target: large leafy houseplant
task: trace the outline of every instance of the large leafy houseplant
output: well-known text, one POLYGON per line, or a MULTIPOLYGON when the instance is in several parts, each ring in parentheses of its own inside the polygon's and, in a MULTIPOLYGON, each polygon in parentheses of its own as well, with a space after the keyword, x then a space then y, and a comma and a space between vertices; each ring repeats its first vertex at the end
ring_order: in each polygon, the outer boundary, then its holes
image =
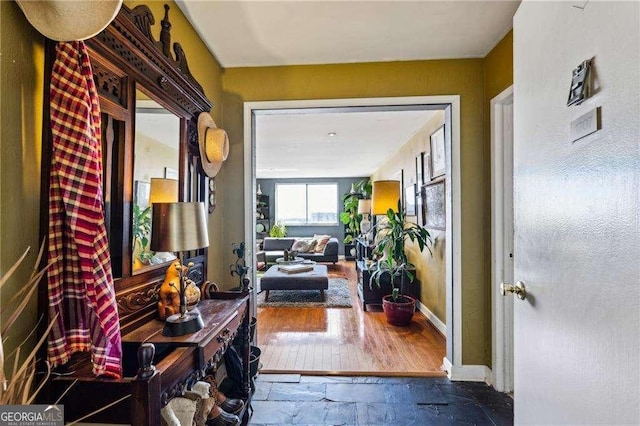
POLYGON ((362 215, 358 213, 358 203, 361 198, 367 199, 370 197, 372 189, 372 182, 368 179, 364 179, 353 184, 354 193, 349 193, 343 196, 343 203, 344 211, 341 212, 339 216, 341 221, 347 228, 349 232, 345 237, 343 241, 346 245, 353 241, 354 237, 360 234, 360 224, 362 220, 362 215))
POLYGON ((382 278, 389 276, 392 288, 392 293, 389 302, 404 303, 414 300, 404 295, 404 286, 407 279, 410 283, 414 281, 415 277, 412 271, 415 270, 415 266, 409 262, 405 248, 405 243, 409 241, 417 243, 421 253, 426 248, 431 253, 432 237, 425 228, 406 220, 406 216, 399 201, 396 213, 390 208, 387 212, 386 217, 378 223, 377 230, 379 238, 375 249, 375 253, 384 257, 377 261, 370 276, 370 286, 375 284, 380 287, 382 278))
POLYGON ((144 264, 148 263, 150 259, 154 257, 154 253, 148 250, 147 247, 149 244, 151 229, 151 206, 143 209, 135 203, 133 209, 133 222, 132 227, 133 229, 134 243, 138 250, 137 258, 144 264))

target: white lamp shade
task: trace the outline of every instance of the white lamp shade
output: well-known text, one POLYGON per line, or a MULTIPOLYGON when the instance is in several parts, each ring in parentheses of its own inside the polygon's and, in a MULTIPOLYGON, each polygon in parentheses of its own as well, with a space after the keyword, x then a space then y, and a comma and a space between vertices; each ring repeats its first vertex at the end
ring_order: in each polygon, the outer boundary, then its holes
POLYGON ((161 178, 151 178, 149 201, 150 204, 157 203, 173 203, 178 202, 178 180, 161 178))
POLYGON ((400 182, 393 180, 384 180, 380 181, 374 181, 372 185, 372 215, 386 215, 388 210, 391 209, 395 212, 397 209, 398 203, 400 199, 400 182))
POLYGON ((367 215, 371 213, 371 200, 369 199, 360 199, 358 202, 358 214, 365 214, 367 215))

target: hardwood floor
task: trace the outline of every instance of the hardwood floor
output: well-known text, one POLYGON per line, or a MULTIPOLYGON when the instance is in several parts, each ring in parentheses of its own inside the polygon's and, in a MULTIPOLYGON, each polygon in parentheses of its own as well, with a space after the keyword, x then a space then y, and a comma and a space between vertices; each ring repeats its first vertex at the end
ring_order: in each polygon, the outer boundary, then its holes
POLYGON ((441 369, 442 361, 445 354, 445 339, 426 319, 421 313, 416 312, 411 325, 407 327, 398 327, 387 324, 381 308, 369 305, 364 313, 356 289, 356 274, 353 261, 342 261, 334 266, 329 264, 329 277, 348 277, 352 308, 315 308, 259 307, 257 328, 258 345, 261 349, 261 373, 298 373, 328 375, 425 376, 445 376, 441 369))

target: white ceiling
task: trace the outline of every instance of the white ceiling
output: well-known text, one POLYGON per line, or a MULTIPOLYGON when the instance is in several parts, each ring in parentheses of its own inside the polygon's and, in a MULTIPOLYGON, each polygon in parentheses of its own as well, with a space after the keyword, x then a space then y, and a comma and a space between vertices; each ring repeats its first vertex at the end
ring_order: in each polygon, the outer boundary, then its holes
MULTIPOLYGON (((212 0, 206 1, 176 0, 177 4, 223 67, 273 66, 303 64, 324 64, 484 57, 512 27, 512 18, 521 0, 468 1, 394 0, 348 0, 326 1, 290 0, 212 0)), ((368 176, 429 120, 427 111, 326 114, 287 114, 259 116, 256 132, 258 178, 368 176), (337 132, 336 138, 327 137, 327 132, 337 132)))
POLYGON ((282 0, 278 1, 252 0, 199 1, 177 0, 178 5, 223 67, 267 66, 301 64, 352 63, 361 62, 484 57, 512 27, 512 19, 520 0, 468 1, 453 0, 443 1, 415 0, 411 1, 344 0, 330 1, 282 0))
POLYGON ((256 114, 256 178, 328 177, 356 177, 369 176, 404 144, 433 117, 434 111, 319 112, 305 113, 303 109, 297 113, 256 114), (328 135, 329 132, 336 132, 335 136, 328 135))

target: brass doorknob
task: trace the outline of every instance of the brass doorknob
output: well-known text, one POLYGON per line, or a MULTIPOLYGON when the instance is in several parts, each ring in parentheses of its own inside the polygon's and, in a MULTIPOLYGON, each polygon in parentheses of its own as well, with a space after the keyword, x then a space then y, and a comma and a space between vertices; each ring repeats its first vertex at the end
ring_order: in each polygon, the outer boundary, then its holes
POLYGON ((506 296, 508 293, 512 293, 521 300, 524 300, 526 297, 527 291, 526 293, 526 288, 523 282, 519 281, 514 285, 507 283, 501 283, 500 288, 502 296, 506 296))

